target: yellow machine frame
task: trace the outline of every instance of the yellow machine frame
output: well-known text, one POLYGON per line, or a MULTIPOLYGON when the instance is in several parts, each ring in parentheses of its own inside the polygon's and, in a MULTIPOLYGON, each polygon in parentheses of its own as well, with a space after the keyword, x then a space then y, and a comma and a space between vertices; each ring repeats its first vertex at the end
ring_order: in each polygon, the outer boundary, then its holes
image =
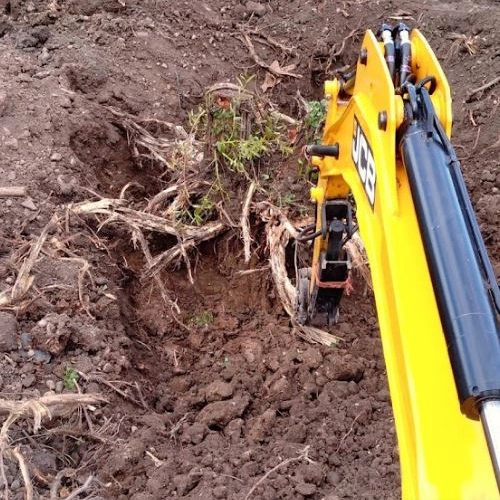
MULTIPOLYGON (((357 206, 356 216, 369 259, 399 445, 402 479, 402 495, 404 500, 495 500, 500 498, 481 423, 467 418, 461 413, 443 331, 406 172, 396 152, 396 133, 403 120, 403 100, 395 91, 384 57, 383 44, 368 30, 361 45, 367 60, 358 62, 355 84, 347 100, 339 98, 340 84, 338 80, 325 82, 325 92, 328 103, 323 145, 339 144, 339 157, 313 157, 311 162, 319 168, 318 185, 311 190, 311 197, 317 204, 319 230, 322 204, 327 200, 353 195, 357 206), (374 205, 370 203, 351 155, 355 120, 359 123, 371 147, 376 171, 374 205), (378 124, 380 113, 386 113, 385 129, 378 124)), ((419 31, 414 29, 411 36, 412 54, 412 71, 419 80, 431 74, 436 77, 437 85, 432 97, 434 107, 446 134, 450 137, 452 118, 450 90, 445 76, 434 54, 419 31)), ((318 237, 314 243, 313 270, 317 264, 324 242, 318 237)), ((316 277, 314 272, 310 281, 313 288, 316 277)))

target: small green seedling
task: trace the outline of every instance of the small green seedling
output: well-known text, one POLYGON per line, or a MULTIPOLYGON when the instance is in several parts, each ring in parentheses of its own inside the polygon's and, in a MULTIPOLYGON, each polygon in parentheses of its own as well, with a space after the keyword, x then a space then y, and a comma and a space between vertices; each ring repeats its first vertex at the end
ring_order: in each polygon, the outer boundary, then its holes
POLYGON ((213 313, 210 311, 203 311, 191 317, 191 322, 194 326, 201 327, 205 327, 213 323, 214 319, 213 313))
POLYGON ((63 380, 64 388, 67 390, 74 390, 76 387, 76 383, 78 380, 79 376, 77 372, 73 369, 69 367, 66 367, 63 376, 63 380))
POLYGON ((306 127, 312 135, 313 140, 317 141, 320 137, 321 129, 324 123, 326 115, 326 106, 324 101, 308 101, 307 105, 308 107, 308 111, 306 116, 304 120, 306 127))

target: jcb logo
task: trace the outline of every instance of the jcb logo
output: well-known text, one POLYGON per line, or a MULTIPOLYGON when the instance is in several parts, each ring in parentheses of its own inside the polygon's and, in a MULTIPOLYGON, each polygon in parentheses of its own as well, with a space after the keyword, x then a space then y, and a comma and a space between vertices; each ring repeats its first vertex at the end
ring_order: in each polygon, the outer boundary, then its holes
POLYGON ((356 166, 360 178, 369 201, 373 209, 375 199, 376 173, 375 165, 371 148, 363 131, 356 118, 354 119, 354 133, 352 145, 352 158, 356 166))

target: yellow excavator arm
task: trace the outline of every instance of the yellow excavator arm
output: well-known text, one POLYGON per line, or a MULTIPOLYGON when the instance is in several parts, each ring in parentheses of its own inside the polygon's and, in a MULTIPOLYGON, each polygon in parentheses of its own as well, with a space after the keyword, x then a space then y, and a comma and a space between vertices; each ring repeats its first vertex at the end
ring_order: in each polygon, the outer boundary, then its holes
POLYGON ((312 268, 299 270, 297 316, 304 323, 336 323, 341 293, 350 286, 350 258, 344 245, 358 226, 369 260, 399 445, 403 500, 495 500, 500 498, 497 482, 500 422, 500 351, 497 286, 463 184, 458 163, 449 142, 452 120, 450 91, 445 75, 421 32, 399 25, 394 28, 384 25, 377 36, 371 31, 366 32, 356 66, 337 79, 325 83, 325 96, 328 104, 322 145, 307 146, 304 151, 318 172, 318 183, 310 192, 316 207, 316 224, 302 233, 298 240, 313 240, 312 268))

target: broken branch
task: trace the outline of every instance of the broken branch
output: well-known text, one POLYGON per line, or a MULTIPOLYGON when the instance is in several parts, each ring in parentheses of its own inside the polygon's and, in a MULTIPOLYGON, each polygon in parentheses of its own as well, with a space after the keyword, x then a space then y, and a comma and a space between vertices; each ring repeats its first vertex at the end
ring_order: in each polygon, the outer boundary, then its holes
POLYGON ((242 38, 240 38, 246 45, 252 58, 260 67, 264 68, 276 76, 289 76, 295 78, 302 78, 302 75, 290 72, 295 68, 295 65, 291 65, 284 68, 281 68, 277 61, 271 64, 264 62, 256 52, 254 45, 247 33, 242 33, 242 38))
POLYGON ((251 181, 245 200, 241 217, 242 238, 244 243, 244 247, 245 263, 249 262, 251 258, 251 240, 249 218, 249 214, 251 201, 256 189, 256 183, 251 181))

